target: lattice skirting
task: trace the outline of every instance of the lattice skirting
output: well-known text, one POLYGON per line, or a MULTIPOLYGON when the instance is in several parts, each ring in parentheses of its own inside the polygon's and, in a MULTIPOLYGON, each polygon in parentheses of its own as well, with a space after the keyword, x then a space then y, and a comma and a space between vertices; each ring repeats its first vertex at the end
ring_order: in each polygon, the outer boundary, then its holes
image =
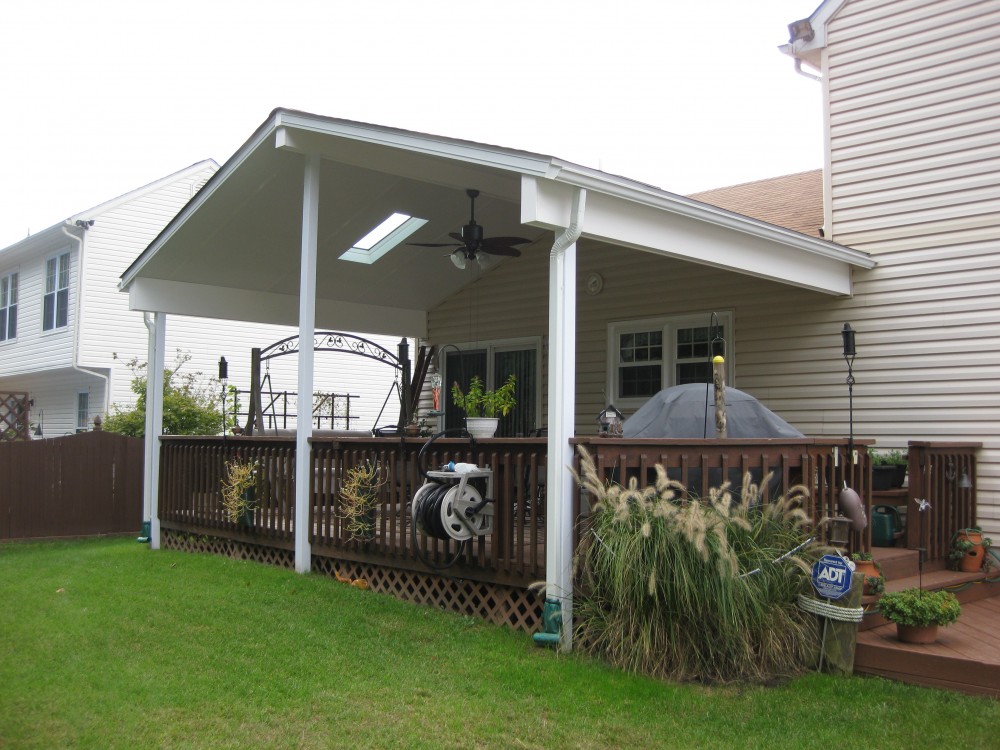
MULTIPOLYGON (((312 571, 339 579, 364 580, 372 591, 393 595, 398 599, 479 617, 493 623, 530 633, 541 630, 542 600, 528 590, 511 586, 392 568, 384 566, 313 556, 312 571)), ((163 529, 160 542, 164 549, 215 554, 236 559, 249 560, 294 570, 294 552, 220 538, 163 529)))
POLYGON ((222 538, 192 534, 171 530, 162 530, 161 535, 161 548, 181 551, 209 553, 240 560, 248 560, 284 568, 294 570, 294 551, 280 549, 222 538))

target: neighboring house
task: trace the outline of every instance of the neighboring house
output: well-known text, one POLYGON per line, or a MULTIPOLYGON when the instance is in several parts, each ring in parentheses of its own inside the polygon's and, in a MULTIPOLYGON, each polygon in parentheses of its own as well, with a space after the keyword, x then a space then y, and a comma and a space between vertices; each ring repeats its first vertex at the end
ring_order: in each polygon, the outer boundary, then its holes
MULTIPOLYGON (((128 298, 117 290, 120 274, 218 169, 218 165, 209 159, 72 217, 0 251, 0 393, 27 393, 33 404, 30 411, 31 433, 51 437, 91 428, 95 415, 105 415, 112 406, 134 404, 128 360, 147 360, 147 333, 142 313, 129 310, 128 298)), ((230 384, 249 389, 250 347, 263 347, 296 332, 286 327, 242 324, 199 318, 178 318, 167 332, 167 367, 172 366, 178 351, 192 356, 183 367, 186 372, 203 372, 205 384, 217 375, 219 357, 227 357, 230 384)), ((389 368, 358 356, 316 354, 316 390, 357 396, 350 404, 353 428, 371 428, 395 380, 389 368)), ((295 391, 295 356, 273 360, 271 376, 275 390, 295 391)), ((395 353, 399 337, 379 337, 376 342, 395 353)), ((395 423, 398 409, 391 399, 382 423, 395 423)))

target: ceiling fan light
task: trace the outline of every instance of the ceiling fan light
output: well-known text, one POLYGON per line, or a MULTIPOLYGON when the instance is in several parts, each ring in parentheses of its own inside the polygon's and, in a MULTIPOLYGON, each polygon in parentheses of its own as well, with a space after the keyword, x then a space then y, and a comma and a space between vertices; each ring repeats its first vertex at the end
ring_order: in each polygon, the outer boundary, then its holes
POLYGON ((453 264, 459 269, 464 270, 467 263, 467 259, 463 251, 457 250, 451 254, 450 257, 453 264))

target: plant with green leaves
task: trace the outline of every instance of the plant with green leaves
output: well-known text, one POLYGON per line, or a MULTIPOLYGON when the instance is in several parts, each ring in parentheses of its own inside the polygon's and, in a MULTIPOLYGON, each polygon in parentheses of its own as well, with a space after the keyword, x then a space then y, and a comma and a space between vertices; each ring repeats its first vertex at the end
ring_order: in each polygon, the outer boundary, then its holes
POLYGON ((516 375, 510 374, 502 386, 492 391, 486 390, 482 380, 478 375, 472 376, 467 393, 463 392, 458 382, 454 382, 451 388, 453 403, 464 411, 467 417, 474 418, 482 417, 493 418, 500 416, 506 416, 516 404, 516 375))
POLYGON ((923 627, 932 625, 945 626, 956 621, 961 614, 961 606, 954 594, 946 590, 928 591, 917 588, 910 588, 899 591, 886 593, 878 602, 879 611, 883 618, 901 625, 923 627))
POLYGON ((881 452, 873 450, 869 452, 870 461, 872 466, 887 466, 908 465, 908 458, 906 453, 900 450, 889 450, 881 452))
POLYGON ((387 483, 388 477, 376 463, 367 462, 353 467, 346 471, 340 494, 341 500, 339 514, 350 539, 360 541, 370 540, 374 534, 377 508, 379 504, 381 488, 387 483))
POLYGON ((802 507, 808 496, 805 487, 795 487, 784 496, 769 502, 761 488, 768 486, 769 476, 758 486, 745 476, 741 494, 733 496, 727 485, 712 490, 705 500, 690 496, 682 485, 669 479, 662 466, 656 466, 656 483, 640 490, 634 480, 626 487, 601 481, 591 457, 581 448, 579 482, 591 497, 592 513, 582 537, 576 563, 580 584, 575 601, 577 635, 580 646, 627 670, 679 680, 728 681, 760 681, 801 672, 814 663, 817 646, 816 620, 796 606, 797 596, 808 586, 811 565, 823 551, 807 534, 808 517, 802 507))
POLYGON ((225 475, 222 481, 221 491, 223 511, 230 522, 249 522, 249 517, 256 505, 256 495, 259 463, 255 460, 242 461, 236 458, 225 463, 225 475))

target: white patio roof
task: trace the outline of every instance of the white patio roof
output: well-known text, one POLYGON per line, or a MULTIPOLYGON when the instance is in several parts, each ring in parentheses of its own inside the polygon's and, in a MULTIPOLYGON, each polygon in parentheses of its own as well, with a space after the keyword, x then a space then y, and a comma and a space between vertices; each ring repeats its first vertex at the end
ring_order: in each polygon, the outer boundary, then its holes
POLYGON ((864 253, 735 214, 643 184, 542 155, 459 140, 277 109, 121 276, 132 309, 295 325, 298 321, 299 268, 302 237, 305 156, 320 156, 316 327, 411 336, 426 335, 426 313, 475 278, 443 259, 446 249, 400 245, 371 265, 342 260, 339 256, 388 215, 397 211, 429 220, 408 242, 444 242, 468 220, 467 187, 481 190, 475 217, 489 236, 516 235, 541 240, 523 248, 524 253, 550 253, 552 233, 569 225, 572 197, 578 187, 588 192, 581 236, 838 295, 851 293, 851 266, 870 268, 875 263, 864 253))

